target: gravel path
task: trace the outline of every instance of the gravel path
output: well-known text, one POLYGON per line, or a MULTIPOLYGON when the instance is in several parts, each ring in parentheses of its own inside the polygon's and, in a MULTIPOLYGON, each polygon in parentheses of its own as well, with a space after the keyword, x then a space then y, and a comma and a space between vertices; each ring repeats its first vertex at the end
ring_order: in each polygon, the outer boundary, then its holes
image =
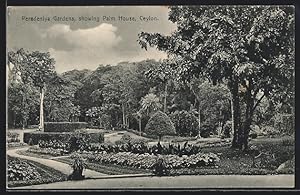
POLYGON ((42 190, 57 189, 100 189, 104 190, 131 189, 154 189, 165 188, 170 190, 179 189, 187 189, 194 188, 192 189, 203 188, 214 188, 212 189, 221 188, 293 188, 295 184, 295 180, 294 175, 255 175, 250 176, 242 175, 199 175, 195 176, 187 176, 165 177, 138 177, 124 178, 102 179, 94 179, 78 181, 69 181, 47 184, 19 187, 13 189, 38 189, 42 190))
MULTIPOLYGON (((7 151, 7 155, 12 156, 10 157, 15 157, 28 160, 34 161, 42 164, 57 170, 63 173, 68 175, 72 172, 72 168, 67 164, 55 161, 56 160, 46 159, 40 158, 22 155, 18 154, 17 151, 24 151, 28 149, 30 147, 26 147, 22 148, 12 149, 7 151)), ((100 173, 89 169, 85 169, 84 172, 85 177, 91 178, 95 178, 100 176, 104 176, 107 174, 100 173)))

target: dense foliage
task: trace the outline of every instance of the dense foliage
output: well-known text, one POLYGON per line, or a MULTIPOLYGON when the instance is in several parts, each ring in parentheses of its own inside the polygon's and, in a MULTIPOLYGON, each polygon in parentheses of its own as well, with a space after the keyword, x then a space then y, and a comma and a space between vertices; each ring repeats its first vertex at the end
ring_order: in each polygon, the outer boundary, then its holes
POLYGON ((85 129, 87 125, 87 123, 83 122, 45 122, 44 125, 45 132, 72 132, 79 129, 85 129))
POLYGON ((230 93, 231 97, 234 138, 232 144, 233 148, 248 149, 248 138, 253 118, 254 112, 264 97, 280 102, 292 102, 294 99, 294 78, 295 38, 294 29, 295 27, 294 8, 291 6, 178 6, 171 6, 169 13, 169 20, 177 25, 177 29, 170 35, 164 35, 157 33, 140 32, 139 37, 139 42, 142 48, 147 49, 148 46, 155 47, 159 50, 167 52, 169 56, 173 56, 174 69, 177 73, 180 80, 187 82, 194 78, 204 77, 213 83, 225 83, 230 93))
POLYGON ((197 117, 193 114, 184 110, 182 111, 176 111, 171 114, 170 117, 175 126, 176 131, 176 135, 177 134, 181 136, 195 136, 198 134, 199 130, 197 117))
POLYGON ((160 111, 158 111, 150 118, 147 124, 144 132, 150 135, 155 135, 159 137, 159 138, 165 135, 171 135, 175 134, 175 128, 173 123, 169 117, 164 113, 160 111))
MULTIPOLYGON (((102 152, 100 153, 93 153, 83 154, 83 157, 87 159, 92 162, 96 162, 106 164, 114 164, 126 166, 130 166, 138 168, 147 169, 152 169, 156 161, 157 157, 156 155, 146 154, 148 153, 142 154, 135 154, 126 152, 112 153, 102 152)), ((182 168, 190 168, 202 166, 215 166, 219 161, 219 157, 213 153, 201 154, 203 153, 199 153, 189 156, 184 156, 180 157, 176 155, 163 155, 164 160, 165 158, 167 168, 177 169, 182 168)))
POLYGON ((8 157, 7 172, 8 177, 8 181, 15 181, 26 180, 41 179, 41 175, 40 174, 35 167, 29 164, 28 163, 16 158, 8 157))

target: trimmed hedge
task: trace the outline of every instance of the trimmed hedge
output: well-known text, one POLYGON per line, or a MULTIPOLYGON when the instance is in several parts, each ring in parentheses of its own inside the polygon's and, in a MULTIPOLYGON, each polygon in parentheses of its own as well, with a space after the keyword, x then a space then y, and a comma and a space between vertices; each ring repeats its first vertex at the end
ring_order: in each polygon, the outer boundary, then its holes
POLYGON ((72 132, 79 129, 85 129, 87 127, 87 123, 83 122, 45 122, 44 125, 44 131, 47 132, 72 132))
MULTIPOLYGON (((33 145, 37 145, 39 140, 49 141, 50 140, 55 140, 65 142, 69 141, 69 140, 75 132, 24 132, 24 136, 23 140, 24 142, 29 144, 29 141, 32 140, 33 145)), ((100 132, 99 133, 91 132, 81 132, 80 134, 89 138, 91 143, 103 143, 104 141, 104 133, 100 132)))

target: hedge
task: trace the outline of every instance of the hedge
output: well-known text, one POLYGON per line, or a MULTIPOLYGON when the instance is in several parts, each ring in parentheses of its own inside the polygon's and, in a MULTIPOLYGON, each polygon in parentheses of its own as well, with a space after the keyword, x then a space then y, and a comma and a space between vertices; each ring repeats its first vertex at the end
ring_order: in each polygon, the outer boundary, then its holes
POLYGON ((47 132, 72 132, 79 129, 85 129, 87 127, 87 123, 83 122, 45 122, 44 125, 44 131, 47 132))
MULTIPOLYGON (((24 132, 24 136, 23 141, 28 144, 29 144, 29 140, 31 139, 32 144, 37 145, 39 140, 46 140, 44 141, 52 140, 56 140, 60 141, 67 142, 70 138, 75 132, 24 132)), ((104 141, 104 133, 100 132, 99 133, 91 132, 83 132, 79 133, 82 134, 84 136, 89 136, 91 144, 92 143, 103 143, 104 141)))

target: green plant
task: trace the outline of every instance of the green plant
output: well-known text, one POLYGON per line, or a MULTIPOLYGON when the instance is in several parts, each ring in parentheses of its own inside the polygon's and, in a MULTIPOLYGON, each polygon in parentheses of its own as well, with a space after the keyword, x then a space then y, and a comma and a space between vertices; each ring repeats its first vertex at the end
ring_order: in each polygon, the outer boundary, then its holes
POLYGON ((125 134, 121 137, 120 141, 124 143, 127 143, 132 141, 133 140, 130 135, 126 134, 125 134))
POLYGON ((168 116, 168 115, 160 111, 158 111, 150 118, 146 126, 145 131, 147 134, 154 135, 158 136, 160 142, 161 137, 165 135, 174 135, 175 133, 175 127, 173 123, 169 117, 168 116))
POLYGON ((73 160, 73 162, 71 166, 73 170, 72 174, 70 175, 69 175, 68 179, 71 180, 77 180, 84 179, 84 176, 82 174, 83 170, 86 166, 86 164, 85 164, 83 159, 80 154, 77 153, 73 153, 71 156, 71 157, 73 160))
POLYGON ((158 157, 157 161, 154 163, 152 169, 153 167, 153 173, 156 175, 161 176, 168 175, 169 173, 165 160, 161 157, 158 157))
POLYGON ((74 131, 78 129, 85 129, 87 125, 87 123, 83 122, 46 122, 44 123, 45 127, 44 128, 45 132, 70 132, 74 131))
POLYGON ((172 113, 170 117, 175 126, 176 132, 178 135, 185 136, 195 136, 197 135, 199 130, 198 125, 197 117, 188 111, 183 110, 181 111, 176 111, 172 113))

